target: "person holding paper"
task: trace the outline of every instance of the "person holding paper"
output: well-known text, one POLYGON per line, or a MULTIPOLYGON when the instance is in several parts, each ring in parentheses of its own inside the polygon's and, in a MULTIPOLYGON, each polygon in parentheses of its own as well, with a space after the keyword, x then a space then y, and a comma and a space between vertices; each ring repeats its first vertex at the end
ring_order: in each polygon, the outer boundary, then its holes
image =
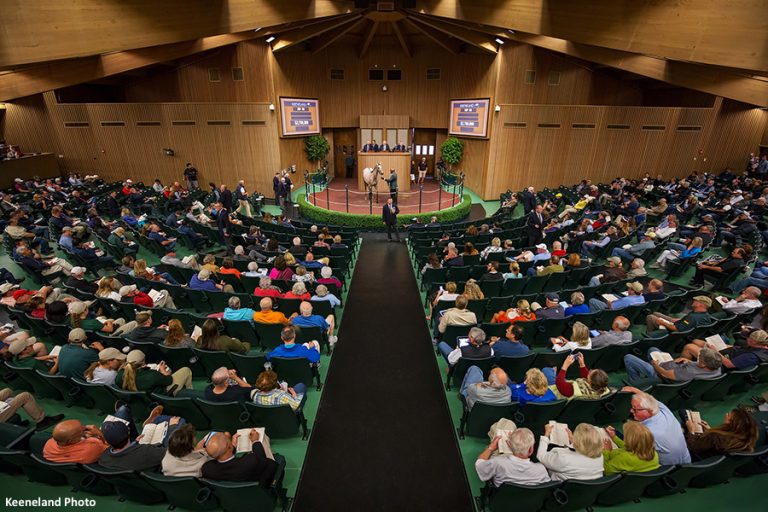
POLYGON ((629 330, 630 326, 630 322, 628 318, 623 316, 617 316, 613 321, 610 331, 599 331, 599 335, 593 338, 592 339, 592 348, 598 348, 605 346, 627 344, 631 343, 633 339, 632 332, 629 330))
POLYGON ((648 362, 644 361, 636 356, 629 354, 625 355, 624 361, 629 381, 632 385, 641 387, 650 384, 657 384, 666 381, 678 382, 703 379, 712 379, 721 375, 723 357, 717 351, 705 347, 700 349, 697 360, 692 361, 684 357, 679 357, 671 361, 660 362, 654 357, 654 353, 663 353, 659 348, 651 347, 648 352, 648 362))
POLYGON ((711 457, 736 452, 753 452, 758 438, 758 423, 750 412, 742 408, 735 408, 725 414, 724 423, 712 429, 706 421, 689 419, 685 422, 687 430, 685 436, 689 451, 695 460, 701 460, 711 457))
POLYGON ((146 365, 144 353, 140 350, 132 350, 127 355, 126 360, 115 379, 115 387, 129 391, 162 392, 172 392, 175 396, 181 389, 192 389, 192 371, 187 367, 183 367, 172 373, 165 363, 161 361, 155 370, 146 365))
POLYGON ((236 457, 239 434, 231 435, 227 432, 217 432, 212 434, 204 444, 207 454, 213 459, 202 465, 201 474, 203 478, 218 481, 241 482, 257 482, 267 490, 271 485, 278 466, 275 461, 267 457, 264 446, 260 441, 260 433, 255 429, 250 430, 249 439, 253 444, 250 452, 246 453, 240 457, 236 457))
POLYGON ((627 295, 622 297, 604 301, 597 298, 590 299, 589 304, 590 311, 594 312, 606 310, 617 310, 632 306, 636 306, 645 304, 645 299, 643 295, 644 288, 641 282, 636 281, 627 283, 627 295))
POLYGON ((732 299, 720 296, 716 298, 722 305, 723 310, 730 313, 739 314, 752 310, 757 310, 762 309, 763 305, 760 299, 762 292, 757 286, 749 286, 742 291, 736 298, 732 299))
POLYGON ((236 370, 227 368, 222 366, 214 371, 211 377, 211 384, 206 387, 204 396, 206 400, 214 402, 228 402, 249 400, 253 387, 246 381, 239 377, 236 370))
MULTIPOLYGON (((99 465, 107 468, 139 471, 152 470, 160 466, 166 453, 166 448, 164 444, 168 438, 167 434, 179 426, 181 420, 178 416, 168 417, 159 416, 158 418, 167 418, 168 424, 162 439, 154 443, 141 443, 141 437, 150 434, 142 434, 135 440, 131 440, 130 429, 127 421, 121 421, 117 418, 113 421, 105 421, 101 428, 105 441, 111 446, 101 456, 98 461, 99 465)), ((148 419, 145 425, 161 425, 148 419)))
POLYGON ((712 298, 703 295, 693 297, 691 307, 691 312, 681 318, 672 317, 658 312, 647 315, 646 320, 648 332, 663 328, 669 331, 687 331, 700 325, 711 324, 713 320, 708 311, 712 304, 712 298))
MULTIPOLYGON (((652 441, 658 453, 658 464, 665 465, 688 464, 691 460, 680 423, 675 416, 666 405, 658 401, 651 395, 631 386, 626 386, 620 391, 633 393, 630 412, 635 421, 642 423, 652 433, 652 441)), ((625 426, 625 443, 626 441, 626 424, 625 426)))
POLYGON ((725 344, 721 336, 715 335, 704 340, 696 339, 685 345, 680 356, 693 361, 698 360, 701 350, 705 347, 719 352, 722 356, 722 366, 726 369, 741 369, 750 368, 763 363, 768 363, 768 332, 761 330, 755 330, 748 335, 745 346, 735 346, 725 344))
MULTIPOLYGON (((611 393, 609 386, 609 378, 606 372, 600 369, 588 369, 585 364, 583 354, 579 353, 567 357, 561 368, 557 373, 555 379, 555 383, 558 395, 557 398, 563 398, 570 399, 575 398, 598 399, 611 393), (567 381, 566 377, 568 369, 575 362, 579 363, 580 377, 573 381, 567 381)), ((550 381, 549 368, 545 368, 543 371, 550 381)))
POLYGON ((195 427, 190 424, 185 424, 174 431, 169 438, 167 451, 161 463, 164 476, 201 478, 201 466, 212 459, 204 450, 205 437, 197 443, 195 427))
POLYGON ((493 453, 497 451, 502 436, 496 436, 486 449, 479 454, 475 464, 475 468, 480 479, 485 482, 490 480, 494 486, 498 487, 506 483, 511 483, 521 485, 533 485, 551 481, 551 479, 544 464, 532 462, 530 458, 534 450, 535 438, 533 432, 525 427, 513 431, 506 440, 511 451, 511 455, 499 455, 491 457, 493 453))
POLYGON ((563 481, 571 479, 590 480, 603 477, 603 436, 598 428, 586 423, 580 423, 573 432, 566 427, 569 443, 573 449, 566 446, 550 448, 551 441, 550 437, 556 425, 550 424, 545 425, 544 435, 540 436, 537 454, 537 459, 549 470, 552 480, 563 481))
POLYGON ((79 420, 70 419, 59 422, 53 429, 52 438, 48 439, 43 448, 43 457, 50 462, 61 463, 69 463, 90 464, 95 463, 109 446, 105 440, 102 431, 95 425, 83 425, 79 420))
POLYGON ((624 440, 618 437, 614 428, 610 426, 605 429, 610 439, 605 439, 603 455, 604 459, 604 470, 606 475, 629 472, 646 472, 659 468, 659 455, 654 447, 654 435, 645 425, 636 421, 629 421, 624 424, 624 440), (618 448, 613 448, 614 443, 618 448))
POLYGON ((552 350, 555 352, 567 351, 581 349, 591 349, 591 342, 589 328, 581 322, 575 322, 572 328, 571 341, 562 336, 551 338, 549 339, 552 344, 552 350))
POLYGON ((289 405, 294 412, 299 409, 306 391, 306 384, 299 382, 292 387, 287 387, 288 384, 279 382, 277 373, 271 370, 265 370, 257 376, 255 384, 255 392, 251 393, 251 399, 255 404, 272 406, 289 405))

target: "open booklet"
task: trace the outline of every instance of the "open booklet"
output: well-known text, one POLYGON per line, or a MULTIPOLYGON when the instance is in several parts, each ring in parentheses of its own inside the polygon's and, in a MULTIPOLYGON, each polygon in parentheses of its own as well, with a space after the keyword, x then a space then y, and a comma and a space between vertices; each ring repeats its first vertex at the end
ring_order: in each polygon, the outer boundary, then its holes
POLYGON ((557 445, 565 447, 569 446, 570 444, 568 432, 568 428, 567 424, 557 422, 553 420, 549 420, 549 424, 554 426, 552 430, 549 437, 551 443, 557 445))
POLYGON ((191 338, 195 340, 196 341, 199 339, 202 334, 202 330, 200 326, 196 324, 191 334, 191 338))
POLYGON ((671 354, 667 352, 655 351, 650 354, 651 359, 659 363, 669 362, 674 360, 671 354))
POLYGON ((152 423, 145 425, 138 440, 139 444, 162 444, 169 427, 169 422, 162 422, 158 424, 152 423))
POLYGON ((604 438, 610 441, 612 449, 616 449, 619 447, 618 446, 613 440, 605 428, 599 428, 604 438))
POLYGON ((694 425, 693 434, 699 434, 703 433, 703 429, 701 424, 701 420, 700 411, 686 410, 686 413, 688 420, 692 421, 694 425))
POLYGON ((50 352, 48 355, 50 356, 54 356, 54 357, 58 356, 61 350, 61 345, 56 345, 50 352))
POLYGON ((715 350, 719 351, 729 348, 721 336, 717 334, 710 336, 705 338, 705 342, 713 346, 715 350))
POLYGON ((167 296, 167 292, 164 290, 159 291, 157 290, 152 289, 148 294, 152 300, 154 304, 156 304, 167 296))
POLYGON ((602 294, 602 296, 605 300, 606 301, 610 303, 610 302, 614 302, 618 300, 620 298, 613 294, 602 294))
POLYGON ((236 448, 236 453, 244 453, 252 451, 253 442, 250 439, 250 433, 254 428, 259 434, 259 438, 258 442, 262 443, 267 458, 274 460, 274 457, 271 448, 269 439, 265 432, 265 427, 255 427, 253 428, 246 428, 238 429, 237 432, 239 435, 236 448))
POLYGON ((501 436, 498 445, 498 450, 500 454, 511 454, 512 452, 511 448, 508 441, 509 435, 515 431, 515 429, 511 429, 501 430, 501 429, 496 432, 496 436, 501 436))

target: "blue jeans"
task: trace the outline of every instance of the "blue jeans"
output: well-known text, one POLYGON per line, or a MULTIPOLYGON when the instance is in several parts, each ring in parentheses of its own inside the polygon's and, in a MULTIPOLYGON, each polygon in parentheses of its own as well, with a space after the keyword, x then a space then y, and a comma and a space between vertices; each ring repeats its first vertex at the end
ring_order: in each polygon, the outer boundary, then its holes
MULTIPOLYGON (((628 353, 624 358, 624 362, 630 384, 635 387, 643 387, 652 384, 658 384, 662 382, 655 369, 650 363, 628 353)), ((648 352, 648 358, 652 352, 661 351, 655 347, 651 347, 648 352)))
POLYGON ((590 280, 588 284, 589 287, 599 286, 601 283, 600 278, 597 276, 593 276, 590 280))
POLYGON ((441 341, 438 345, 438 349, 445 359, 447 363, 448 360, 448 355, 455 349, 450 346, 450 345, 443 341, 441 341))
MULTIPOLYGON (((127 405, 123 405, 117 409, 113 415, 114 416, 128 422, 129 424, 130 439, 134 441, 139 434, 137 430, 130 407, 127 405)), ((162 442, 163 446, 167 446, 171 434, 179 427, 185 424, 187 420, 180 418, 178 424, 173 426, 168 429, 162 442)), ((152 423, 159 424, 170 420, 173 416, 165 415, 159 415, 154 419, 152 423)))
POLYGON ((618 247, 613 249, 611 254, 612 258, 617 256, 625 260, 631 261, 635 259, 635 256, 625 249, 618 247))
POLYGON ((483 372, 479 367, 475 366, 471 366, 468 370, 461 385, 460 391, 461 395, 463 395, 466 400, 467 397, 467 388, 471 385, 478 383, 483 382, 483 372))
POLYGON ((742 292, 743 290, 749 286, 755 286, 763 290, 768 289, 768 277, 754 277, 754 272, 752 277, 746 278, 738 281, 732 284, 730 288, 733 292, 738 294, 742 292))
POLYGON ((596 298, 589 299, 589 307, 591 312, 595 312, 607 310, 608 308, 607 304, 601 300, 596 298))
POLYGON ((179 285, 179 284, 171 275, 171 274, 164 272, 159 275, 169 283, 173 285, 179 285))
POLYGON ((302 395, 306 393, 306 389, 307 389, 305 384, 301 382, 299 382, 292 386, 294 390, 298 395, 302 395))

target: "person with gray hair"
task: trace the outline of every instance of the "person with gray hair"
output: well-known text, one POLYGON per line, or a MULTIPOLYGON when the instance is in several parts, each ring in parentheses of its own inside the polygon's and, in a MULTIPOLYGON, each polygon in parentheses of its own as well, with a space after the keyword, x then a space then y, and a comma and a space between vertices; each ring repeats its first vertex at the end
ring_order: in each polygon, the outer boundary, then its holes
POLYGON ((490 345, 486 342, 486 333, 478 327, 472 327, 469 331, 467 338, 458 338, 456 348, 451 347, 446 341, 441 341, 437 347, 450 366, 455 365, 460 358, 477 359, 481 359, 488 358, 493 356, 493 350, 490 345))
POLYGON ((228 369, 225 367, 220 367, 215 370, 211 376, 211 384, 207 386, 204 392, 204 399, 216 402, 226 402, 250 400, 250 396, 253 389, 249 383, 237 375, 237 371, 233 369, 228 369))
POLYGON ((254 290, 253 295, 259 297, 281 297, 281 291, 277 286, 272 285, 272 281, 270 277, 265 276, 260 278, 259 282, 259 286, 254 290))
POLYGON ((645 268, 645 261, 640 258, 634 258, 630 264, 630 269, 627 273, 627 278, 631 279, 635 279, 647 276, 647 272, 645 268))
POLYGON ((497 404, 502 405, 511 403, 511 391, 508 385, 509 380, 505 371, 500 368, 494 368, 490 371, 488 381, 483 381, 483 371, 477 366, 471 366, 468 370, 461 385, 460 392, 464 397, 468 408, 470 411, 476 402, 480 402, 488 404, 497 404))
POLYGON ((533 485, 548 482, 552 479, 543 464, 532 462, 530 458, 534 450, 535 438, 533 432, 526 428, 519 428, 510 433, 506 440, 497 435, 486 449, 480 454, 475 462, 475 469, 480 479, 485 482, 490 481, 497 487, 507 483, 522 485, 533 485), (512 453, 508 455, 493 455, 502 440, 512 453))
POLYGON ((761 309, 763 305, 760 299, 762 292, 757 286, 749 286, 742 291, 738 296, 732 299, 728 299, 727 297, 718 297, 718 301, 724 302, 723 305, 723 310, 735 314, 741 314, 751 310, 757 310, 761 309))
POLYGON ((654 352, 662 352, 657 347, 651 347, 648 352, 648 362, 644 361, 636 356, 628 354, 624 357, 624 361, 630 385, 642 387, 652 384, 658 384, 667 381, 678 382, 703 379, 712 379, 718 377, 722 374, 722 354, 708 347, 700 348, 697 361, 692 361, 681 356, 671 361, 659 363, 653 357, 654 352))
POLYGON ((253 326, 253 316, 255 312, 252 308, 241 308, 241 302, 239 296, 231 296, 228 301, 228 307, 224 309, 223 318, 224 320, 235 321, 249 321, 253 326))
POLYGON ((658 453, 659 465, 669 465, 690 464, 691 458, 682 427, 679 421, 666 405, 657 401, 653 396, 634 387, 628 386, 621 389, 625 392, 633 393, 630 412, 635 420, 641 423, 650 430, 653 435, 655 448, 658 453))
POLYGON ((334 334, 335 324, 335 320, 332 314, 324 318, 322 316, 313 314, 313 308, 311 303, 305 300, 300 303, 300 315, 291 318, 290 324, 300 328, 305 327, 318 327, 327 334, 329 344, 332 348, 336 344, 337 338, 334 334))
POLYGON ((326 301, 330 303, 332 308, 336 307, 341 305, 341 301, 333 294, 329 292, 327 286, 320 284, 315 287, 315 295, 311 297, 310 301, 314 302, 319 301, 326 301))
POLYGON ((247 266, 247 271, 241 273, 242 276, 251 277, 260 277, 265 273, 266 269, 262 271, 259 270, 258 263, 254 261, 250 261, 247 266))
POLYGON ((622 345, 631 343, 633 341, 633 337, 632 333, 629 329, 631 324, 627 317, 622 316, 618 316, 614 318, 610 331, 600 331, 600 334, 592 339, 592 347, 593 349, 611 345, 622 345))
POLYGON ((332 268, 328 266, 323 266, 320 270, 321 279, 317 279, 317 284, 332 284, 336 286, 340 291, 343 285, 339 279, 333 276, 332 268))

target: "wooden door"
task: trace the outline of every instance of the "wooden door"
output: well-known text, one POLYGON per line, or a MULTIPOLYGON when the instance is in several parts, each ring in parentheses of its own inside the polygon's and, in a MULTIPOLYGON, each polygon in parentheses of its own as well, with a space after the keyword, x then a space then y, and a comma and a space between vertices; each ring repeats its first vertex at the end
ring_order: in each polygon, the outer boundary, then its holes
MULTIPOLYGON (((345 158, 350 151, 356 157, 358 149, 356 145, 357 143, 357 129, 353 128, 344 128, 342 129, 334 129, 334 148, 333 146, 334 161, 335 177, 342 179, 346 177, 346 171, 345 158)), ((352 179, 357 175, 357 164, 353 171, 352 179)))
POLYGON ((422 157, 426 157, 428 166, 427 176, 434 176, 435 172, 435 164, 438 151, 436 146, 437 130, 433 129, 414 129, 414 135, 412 157, 418 165, 422 157))

